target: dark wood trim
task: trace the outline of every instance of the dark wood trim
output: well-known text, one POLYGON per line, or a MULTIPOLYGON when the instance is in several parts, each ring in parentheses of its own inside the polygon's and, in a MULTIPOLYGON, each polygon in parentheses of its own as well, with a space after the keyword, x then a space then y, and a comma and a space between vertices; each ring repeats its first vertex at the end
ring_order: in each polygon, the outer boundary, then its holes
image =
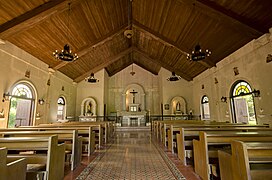
POLYGON ((54 0, 43 4, 37 7, 32 10, 25 13, 7 22, 0 26, 0 38, 6 40, 7 38, 12 36, 18 33, 26 30, 33 27, 35 25, 42 22, 45 19, 56 13, 59 13, 63 11, 68 8, 67 4, 69 3, 65 0, 54 0))

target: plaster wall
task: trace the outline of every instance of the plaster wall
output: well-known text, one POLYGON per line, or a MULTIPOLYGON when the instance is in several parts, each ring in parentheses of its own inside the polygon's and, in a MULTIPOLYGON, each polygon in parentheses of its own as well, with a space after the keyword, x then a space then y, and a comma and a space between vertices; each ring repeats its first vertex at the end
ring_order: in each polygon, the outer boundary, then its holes
MULTIPOLYGON (((56 112, 57 112, 56 106, 58 96, 62 94, 67 97, 68 103, 69 104, 66 111, 67 115, 74 116, 75 114, 74 105, 75 107, 75 97, 76 87, 72 84, 72 80, 68 78, 64 75, 58 72, 54 74, 50 75, 48 72, 48 65, 24 51, 19 48, 8 42, 4 42, 6 43, 0 45, 0 65, 1 69, 0 74, 0 94, 9 92, 10 94, 13 87, 17 82, 26 81, 32 84, 36 90, 37 93, 36 100, 35 116, 38 112, 41 116, 39 120, 34 117, 35 124, 46 123, 55 121, 57 116, 56 112), (37 102, 38 99, 45 99, 45 104, 40 106, 37 102), (30 78, 25 77, 25 74, 28 69, 30 72, 30 78), (51 81, 50 86, 47 85, 47 82, 50 77, 51 81), (66 90, 62 91, 60 87, 64 86, 66 90)), ((9 106, 10 101, 0 101, 0 110, 3 110, 5 114, 5 118, 0 120, 0 127, 6 127, 8 118, 9 106)))
POLYGON ((193 79, 193 102, 196 113, 200 114, 200 103, 203 95, 207 95, 209 98, 210 106, 211 120, 220 121, 232 121, 230 106, 230 99, 229 101, 231 86, 238 80, 245 80, 251 85, 252 89, 260 90, 261 96, 254 99, 258 124, 262 124, 264 123, 271 124, 272 120, 272 109, 270 108, 272 105, 272 86, 271 88, 272 80, 272 71, 271 73, 272 63, 266 63, 267 55, 272 53, 272 38, 271 33, 266 34, 255 40, 253 40, 235 52, 216 64, 216 66, 208 70, 193 79), (220 101, 222 96, 228 97, 226 104, 220 101), (233 68, 237 67, 239 74, 235 76, 233 68), (214 82, 217 77, 218 83, 214 82), (202 84, 204 87, 202 90, 202 84))

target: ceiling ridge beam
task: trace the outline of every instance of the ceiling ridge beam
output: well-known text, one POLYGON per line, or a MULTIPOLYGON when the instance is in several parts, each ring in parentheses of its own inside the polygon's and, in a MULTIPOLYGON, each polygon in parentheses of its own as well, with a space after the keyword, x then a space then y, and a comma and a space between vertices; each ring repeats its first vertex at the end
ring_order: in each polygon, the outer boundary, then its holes
POLYGON ((68 8, 66 0, 54 0, 45 3, 21 15, 5 23, 0 26, 0 38, 6 40, 7 38, 22 32, 34 26, 35 25, 40 23, 45 19, 56 13, 59 13, 63 11, 68 8))
POLYGON ((193 1, 189 0, 176 0, 188 6, 191 6, 191 8, 194 8, 198 11, 210 17, 219 21, 220 23, 229 25, 232 28, 245 34, 250 37, 258 37, 266 32, 263 28, 259 28, 254 25, 253 24, 248 22, 241 16, 220 6, 215 3, 208 0, 197 0, 193 1))
MULTIPOLYGON (((135 28, 143 31, 149 35, 153 38, 159 41, 164 44, 173 48, 174 48, 187 57, 188 52, 189 52, 188 48, 184 47, 179 47, 179 45, 173 41, 169 39, 154 31, 147 27, 135 20, 133 20, 133 25, 135 28)), ((197 61, 197 63, 199 63, 206 67, 206 68, 210 68, 214 66, 216 66, 216 64, 215 64, 210 61, 197 61)))
POLYGON ((78 82, 77 83, 81 81, 92 73, 95 73, 100 70, 115 62, 121 58, 132 52, 133 48, 131 47, 130 47, 116 55, 111 57, 106 58, 104 61, 104 63, 102 63, 99 65, 93 68, 87 72, 79 76, 74 79, 74 82, 78 82))
MULTIPOLYGON (((84 47, 80 50, 77 53, 79 57, 81 57, 85 55, 96 47, 110 40, 115 36, 121 33, 129 26, 125 25, 124 25, 119 28, 94 41, 94 42, 84 47)), ((57 70, 68 64, 70 62, 61 61, 63 62, 59 62, 56 66, 53 67, 54 70, 57 70)))
POLYGON ((172 70, 170 69, 174 69, 174 72, 179 75, 184 79, 188 81, 194 80, 193 79, 192 77, 177 69, 176 69, 172 66, 166 63, 165 63, 158 59, 154 59, 150 57, 147 53, 135 47, 133 47, 133 51, 137 53, 150 61, 151 61, 170 71, 172 70))

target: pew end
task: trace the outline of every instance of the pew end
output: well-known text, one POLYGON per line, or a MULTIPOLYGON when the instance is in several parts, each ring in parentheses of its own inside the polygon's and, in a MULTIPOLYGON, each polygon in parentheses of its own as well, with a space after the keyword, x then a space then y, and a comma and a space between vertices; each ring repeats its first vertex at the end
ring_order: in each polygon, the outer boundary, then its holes
POLYGON ((5 148, 0 148, 0 179, 3 180, 9 179, 10 180, 24 180, 26 179, 26 175, 27 163, 25 158, 17 158, 13 160, 8 159, 7 156, 7 149, 5 148))

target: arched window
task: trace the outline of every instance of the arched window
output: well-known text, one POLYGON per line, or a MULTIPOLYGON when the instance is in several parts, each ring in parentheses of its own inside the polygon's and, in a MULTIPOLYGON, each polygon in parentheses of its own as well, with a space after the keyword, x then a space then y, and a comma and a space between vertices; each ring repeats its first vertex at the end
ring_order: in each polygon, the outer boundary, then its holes
POLYGON ((36 95, 34 87, 29 83, 27 82, 21 82, 17 84, 16 84, 12 90, 10 102, 9 118, 8 123, 8 127, 28 126, 33 125, 33 121, 35 106, 35 99, 36 95))
POLYGON ((66 114, 66 105, 64 97, 59 97, 57 102, 58 104, 57 119, 58 120, 65 120, 66 114))
POLYGON ((230 99, 231 99, 231 104, 233 121, 237 123, 243 123, 252 124, 256 124, 256 117, 255 113, 254 100, 251 86, 245 81, 240 80, 240 81, 235 82, 232 87, 230 99))
POLYGON ((206 119, 206 120, 210 119, 210 113, 209 104, 209 100, 207 96, 205 94, 202 98, 201 102, 202 112, 202 119, 206 119))

